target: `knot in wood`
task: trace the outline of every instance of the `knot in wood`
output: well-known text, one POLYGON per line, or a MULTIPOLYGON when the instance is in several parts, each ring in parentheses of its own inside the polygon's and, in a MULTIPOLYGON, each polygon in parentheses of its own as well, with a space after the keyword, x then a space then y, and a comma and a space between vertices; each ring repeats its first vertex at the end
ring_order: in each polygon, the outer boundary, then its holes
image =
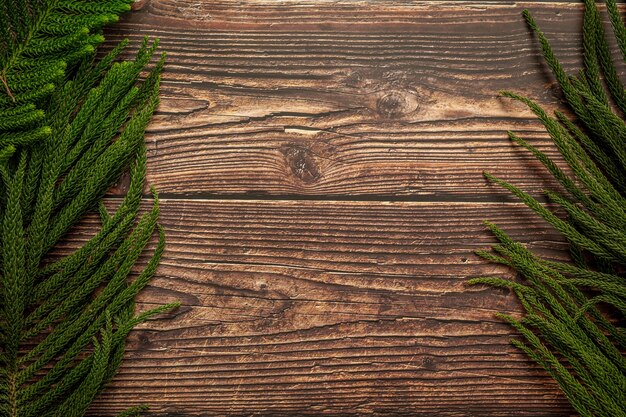
POLYGON ((409 95, 405 93, 394 91, 379 98, 377 102, 377 111, 381 116, 389 118, 397 118, 412 111, 417 107, 417 103, 409 95))
POLYGON ((295 144, 288 144, 283 150, 286 161, 293 174, 302 181, 306 183, 311 183, 316 181, 321 176, 318 165, 313 153, 307 148, 301 145, 295 144))
POLYGON ((361 87, 365 84, 365 77, 358 71, 353 71, 347 76, 345 80, 345 84, 349 87, 354 87, 352 88, 361 87))

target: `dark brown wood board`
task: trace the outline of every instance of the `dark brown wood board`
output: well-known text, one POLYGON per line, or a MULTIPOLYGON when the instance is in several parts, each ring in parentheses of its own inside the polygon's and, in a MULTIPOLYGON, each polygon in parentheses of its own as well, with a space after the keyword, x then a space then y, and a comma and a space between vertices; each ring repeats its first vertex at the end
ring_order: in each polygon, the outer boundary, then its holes
MULTIPOLYGON (((525 7, 531 9, 565 67, 572 71, 580 65, 580 3, 478 1, 150 0, 136 3, 135 10, 106 32, 106 50, 125 37, 131 40, 130 56, 144 36, 159 37, 168 57, 163 79, 161 104, 146 137, 149 155, 149 182, 159 190, 168 246, 154 282, 140 297, 139 309, 179 299, 183 305, 178 311, 143 325, 131 335, 126 359, 112 385, 96 400, 91 414, 109 416, 140 402, 152 405, 147 415, 182 416, 395 415, 436 416, 567 416, 575 414, 549 377, 507 343, 516 334, 493 315, 499 311, 520 314, 521 308, 508 291, 463 285, 471 276, 512 276, 512 272, 481 260, 472 253, 495 242, 480 222, 490 219, 546 257, 565 258, 566 248, 560 236, 502 189, 486 184, 481 172, 487 170, 537 195, 555 183, 529 154, 508 142, 506 130, 513 130, 559 160, 539 122, 522 105, 498 97, 498 90, 510 89, 532 97, 550 109, 560 106, 554 83, 520 14, 525 7)), ((78 246, 98 225, 91 217, 58 250, 62 252, 78 246)), ((124 190, 123 181, 110 195, 111 205, 124 190)))

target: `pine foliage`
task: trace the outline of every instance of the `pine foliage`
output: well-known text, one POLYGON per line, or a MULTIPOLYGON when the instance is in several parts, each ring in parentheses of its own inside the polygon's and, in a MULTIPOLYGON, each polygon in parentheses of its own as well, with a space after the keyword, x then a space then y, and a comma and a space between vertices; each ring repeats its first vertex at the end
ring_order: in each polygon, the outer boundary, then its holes
MULTIPOLYGON (((94 46, 102 41, 99 28, 129 8, 127 0, 9 0, 0 3, 0 69, 2 80, 0 94, 0 417, 82 416, 89 405, 116 372, 123 356, 126 338, 132 328, 153 315, 174 307, 168 305, 136 315, 134 311, 134 298, 153 276, 164 249, 164 232, 157 223, 159 205, 155 190, 152 209, 140 216, 146 171, 145 129, 158 103, 158 93, 163 57, 147 73, 143 82, 139 82, 158 45, 145 39, 133 61, 115 62, 127 43, 121 44, 100 60, 95 60, 94 46), (81 247, 64 257, 49 257, 51 250, 89 212, 99 213, 102 228, 81 247), (115 211, 109 214, 102 201, 104 194, 126 169, 130 169, 130 185, 127 193, 115 211), (158 243, 147 264, 139 272, 135 266, 154 233, 158 233, 158 243)), ((131 416, 141 411, 140 407, 121 414, 131 416)))
MULTIPOLYGON (((549 200, 567 214, 567 220, 557 216, 534 198, 515 186, 486 173, 486 178, 510 191, 562 234, 569 242, 573 262, 552 261, 538 257, 495 225, 486 223, 499 241, 492 252, 482 251, 477 253, 487 259, 510 267, 520 272, 524 279, 524 283, 498 278, 478 278, 470 281, 474 284, 484 284, 513 289, 527 313, 520 320, 504 313, 499 316, 512 325, 523 338, 511 342, 540 365, 556 380, 571 403, 581 416, 626 416, 626 329, 622 327, 626 318, 626 198, 626 95, 605 35, 601 15, 593 0, 585 0, 583 31, 584 69, 574 76, 567 74, 555 56, 548 41, 528 11, 524 11, 524 17, 538 39, 545 59, 559 85, 565 100, 576 118, 575 123, 558 110, 553 117, 531 100, 510 92, 502 94, 526 104, 540 119, 570 169, 567 173, 541 151, 511 131, 510 139, 531 152, 560 183, 562 191, 545 191, 549 200)), ((620 17, 615 0, 606 0, 606 8, 622 59, 626 59, 626 29, 620 17)))
POLYGON ((131 0, 3 0, 0 4, 0 152, 6 152, 15 146, 26 145, 42 139, 51 134, 50 127, 44 124, 44 115, 42 106, 55 88, 63 80, 67 70, 85 57, 93 53, 95 47, 103 41, 101 30, 106 23, 116 21, 120 13, 130 10, 131 0))

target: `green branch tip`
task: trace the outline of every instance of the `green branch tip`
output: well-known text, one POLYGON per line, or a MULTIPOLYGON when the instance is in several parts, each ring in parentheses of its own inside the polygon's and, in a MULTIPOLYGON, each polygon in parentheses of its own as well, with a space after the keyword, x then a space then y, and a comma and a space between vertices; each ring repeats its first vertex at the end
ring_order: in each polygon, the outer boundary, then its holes
POLYGON ((500 90, 499 93, 500 96, 508 98, 513 98, 518 95, 517 94, 509 90, 500 90))
POLYGON ((95 43, 99 43, 97 44, 104 42, 105 39, 103 35, 99 34, 95 34, 97 35, 93 35, 92 40, 95 43))
POLYGON ((516 133, 510 130, 508 130, 507 133, 508 138, 512 141, 516 143, 518 143, 522 142, 526 143, 523 139, 519 137, 516 133))
POLYGON ((477 278, 472 278, 464 282, 464 284, 469 285, 484 285, 493 286, 492 280, 502 279, 501 278, 485 277, 475 277, 477 278))
POLYGON ((528 9, 524 9, 522 12, 522 16, 523 16, 527 23, 533 30, 537 31, 538 27, 531 13, 528 9))
POLYGON ((483 171, 482 173, 484 177, 488 180, 492 182, 498 182, 499 180, 489 172, 487 171, 483 171))
POLYGON ((511 315, 503 313, 497 312, 493 314, 495 317, 508 322, 516 322, 518 321, 511 316, 511 315))
POLYGON ((483 220, 482 222, 484 226, 485 226, 491 229, 491 228, 495 228, 497 226, 494 223, 487 220, 483 220))

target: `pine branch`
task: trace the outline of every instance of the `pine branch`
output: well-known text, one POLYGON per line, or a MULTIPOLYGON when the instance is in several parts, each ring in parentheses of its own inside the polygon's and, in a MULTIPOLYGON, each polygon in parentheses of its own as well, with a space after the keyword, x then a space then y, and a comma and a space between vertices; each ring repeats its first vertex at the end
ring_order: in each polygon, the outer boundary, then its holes
MULTIPOLYGON (((126 40, 96 63, 92 47, 101 41, 100 27, 128 8, 129 0, 90 1, 60 0, 11 0, 0 5, 0 67, 6 92, 0 91, 0 291, 0 417, 81 416, 115 374, 122 360, 127 335, 137 325, 178 305, 170 304, 135 315, 135 297, 152 279, 165 248, 164 232, 158 224, 159 202, 156 191, 152 189, 153 203, 148 213, 140 214, 146 176, 145 130, 159 102, 158 95, 164 56, 149 70, 158 43, 145 39, 133 61, 115 62, 127 44, 126 40), (88 213, 99 213, 102 228, 82 246, 67 256, 52 260, 49 255, 54 248, 88 213), (130 189, 112 214, 104 207, 103 196, 125 170, 130 170, 130 189), (136 266, 156 234, 157 245, 143 269, 136 266), (142 82, 139 76, 147 71, 142 82)), ((136 416, 144 407, 129 409, 121 415, 136 416)))
POLYGON ((53 90, 67 79, 66 74, 85 57, 93 54, 96 46, 104 40, 100 32, 104 25, 117 20, 119 14, 129 10, 133 0, 108 0, 100 2, 87 2, 80 0, 8 0, 0 3, 0 102, 0 148, 8 149, 12 146, 23 146, 41 141, 52 132, 46 126, 42 106, 53 90))
MULTIPOLYGON (((524 11, 524 17, 539 40, 544 56, 581 128, 559 111, 553 119, 540 106, 526 98, 506 91, 504 95, 524 103, 538 116, 572 173, 565 172, 545 154, 512 132, 508 133, 511 140, 530 151, 538 159, 563 187, 565 194, 548 190, 545 195, 568 215, 566 219, 557 216, 532 197, 515 186, 486 173, 486 179, 509 190, 562 234, 570 244, 575 264, 551 261, 539 258, 496 226, 487 224, 500 243, 493 247, 494 253, 479 250, 478 255, 519 271, 525 279, 523 283, 492 277, 473 278, 469 283, 508 288, 514 290, 527 315, 521 320, 499 315, 520 333, 523 339, 511 341, 553 377, 575 409, 583 416, 626 416, 626 330, 620 326, 626 317, 626 280, 622 272, 626 266, 626 134, 624 87, 617 74, 604 32, 600 14, 593 0, 585 0, 583 31, 584 69, 575 77, 567 75, 554 54, 547 39, 528 11, 524 11)), ((620 17, 614 0, 607 0, 607 9, 622 55, 626 58, 626 29, 620 17)))

